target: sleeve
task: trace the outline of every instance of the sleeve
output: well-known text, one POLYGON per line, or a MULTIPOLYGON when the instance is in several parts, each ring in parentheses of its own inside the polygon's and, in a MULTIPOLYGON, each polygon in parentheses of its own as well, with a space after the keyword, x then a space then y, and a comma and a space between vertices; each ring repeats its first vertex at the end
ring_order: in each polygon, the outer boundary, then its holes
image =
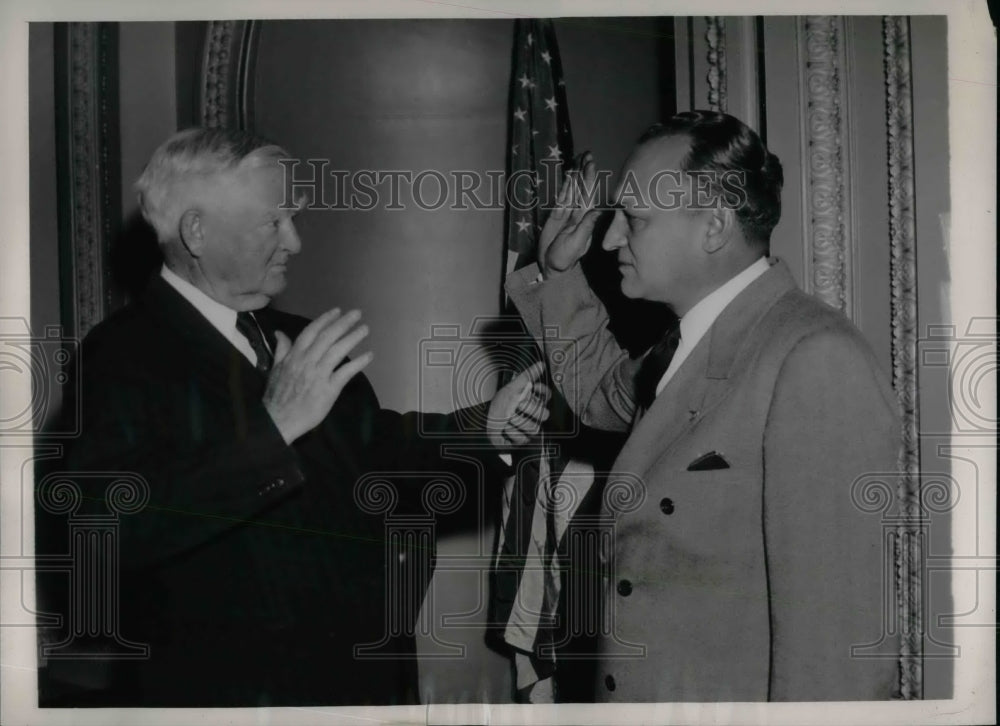
POLYGON ((851 647, 878 642, 886 631, 888 590, 892 573, 885 568, 887 543, 879 515, 862 511, 852 500, 852 484, 867 474, 886 475, 896 471, 900 437, 895 398, 866 346, 852 335, 827 331, 804 338, 789 352, 778 377, 765 430, 764 453, 764 532, 772 627, 771 700, 850 700, 891 698, 897 675, 895 648, 886 648, 888 658, 852 657, 851 647))
POLYGON ((531 265, 508 275, 506 287, 532 335, 543 348, 552 379, 571 408, 585 425, 598 430, 623 431, 630 427, 636 409, 634 383, 640 361, 629 357, 608 328, 609 318, 606 308, 589 287, 580 265, 547 281, 536 283, 537 266, 531 265))
POLYGON ((489 401, 446 414, 415 412, 402 413, 381 407, 373 388, 364 374, 359 374, 346 386, 333 410, 321 427, 325 438, 325 448, 329 456, 356 459, 350 465, 355 477, 374 472, 398 475, 396 488, 404 511, 421 512, 421 483, 428 484, 436 471, 454 474, 462 481, 467 498, 507 471, 485 431, 489 401))
POLYGON ((106 513, 105 494, 117 471, 137 475, 134 496, 149 499, 137 512, 117 517, 122 538, 121 561, 125 571, 149 567, 194 549, 270 507, 304 482, 296 452, 286 444, 261 403, 244 399, 235 427, 225 430, 211 411, 203 395, 196 389, 154 380, 138 366, 99 364, 85 366, 81 386, 81 437, 71 444, 64 462, 68 475, 82 488, 84 506, 94 512, 106 513))

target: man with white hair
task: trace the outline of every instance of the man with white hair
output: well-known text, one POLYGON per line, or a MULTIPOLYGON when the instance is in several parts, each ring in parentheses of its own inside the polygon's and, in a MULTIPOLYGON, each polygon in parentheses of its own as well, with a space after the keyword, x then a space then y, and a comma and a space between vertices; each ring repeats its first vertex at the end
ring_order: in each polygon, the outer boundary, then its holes
MULTIPOLYGON (((148 482, 148 501, 139 512, 120 518, 121 579, 119 637, 151 646, 148 659, 114 662, 110 689, 88 701, 91 705, 218 706, 380 704, 417 701, 412 621, 422 597, 421 563, 400 561, 401 575, 387 571, 383 515, 367 513, 356 499, 356 485, 369 472, 432 472, 457 468, 439 455, 439 440, 422 440, 419 431, 458 432, 458 415, 398 414, 381 408, 363 371, 373 354, 347 358, 368 333, 358 311, 330 310, 311 322, 265 307, 285 287, 287 260, 301 249, 289 186, 278 160, 288 152, 252 134, 223 129, 191 129, 174 135, 155 152, 137 184, 143 213, 156 231, 165 262, 143 296, 98 325, 84 341, 80 355, 82 436, 70 446, 67 463, 85 489, 90 472, 134 472, 148 482), (387 622, 386 613, 395 609, 411 615, 408 623, 387 622), (356 648, 382 642, 380 657, 367 657, 356 648), (411 589, 397 592, 396 583, 418 581, 411 589)), ((491 402, 462 412, 462 421, 477 420, 482 442, 501 448, 525 442, 543 420, 546 391, 537 365, 500 390, 491 402)), ((421 493, 399 481, 396 488, 402 509, 421 493)), ((461 473, 473 482, 480 469, 470 465, 461 473)), ((411 558, 429 560, 431 552, 416 550, 411 558)))

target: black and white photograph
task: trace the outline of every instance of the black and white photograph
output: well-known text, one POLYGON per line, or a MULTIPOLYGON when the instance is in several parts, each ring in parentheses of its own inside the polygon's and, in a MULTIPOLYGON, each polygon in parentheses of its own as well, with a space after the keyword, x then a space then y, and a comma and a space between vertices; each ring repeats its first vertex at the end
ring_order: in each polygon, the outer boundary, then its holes
POLYGON ((108 3, 15 2, 4 8, 3 242, 0 246, 0 702, 3 724, 202 723, 995 723, 996 631, 996 9, 989 3, 579 3, 298 2, 108 3))

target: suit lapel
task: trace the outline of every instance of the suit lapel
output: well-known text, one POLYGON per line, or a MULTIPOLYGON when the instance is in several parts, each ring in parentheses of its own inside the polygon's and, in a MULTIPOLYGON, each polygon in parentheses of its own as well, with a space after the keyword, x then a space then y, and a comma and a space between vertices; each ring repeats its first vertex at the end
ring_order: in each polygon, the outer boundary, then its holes
POLYGON ((629 470, 644 472, 670 451, 675 442, 723 399, 731 387, 731 376, 742 367, 738 364, 749 355, 753 348, 753 331, 764 315, 782 296, 796 286, 784 262, 776 259, 770 269, 743 290, 725 309, 657 397, 645 415, 638 420, 619 457, 619 462, 629 462, 629 470))
POLYGON ((199 375, 216 387, 223 388, 232 394, 249 393, 259 396, 263 389, 265 378, 236 347, 189 302, 157 274, 151 280, 142 300, 158 323, 163 333, 173 339, 166 344, 180 360, 180 365, 195 369, 199 375))

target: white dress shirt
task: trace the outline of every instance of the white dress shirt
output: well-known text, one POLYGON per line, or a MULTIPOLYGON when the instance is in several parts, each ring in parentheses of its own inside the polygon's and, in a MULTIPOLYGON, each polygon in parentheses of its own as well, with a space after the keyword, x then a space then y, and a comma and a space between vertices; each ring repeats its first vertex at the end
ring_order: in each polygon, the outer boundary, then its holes
POLYGON ((211 298, 193 285, 176 274, 164 264, 160 273, 162 278, 187 300, 228 340, 256 367, 257 356, 246 337, 236 329, 237 311, 233 310, 211 298))
POLYGON ((669 366, 661 378, 656 388, 656 395, 659 395, 694 348, 711 327, 726 307, 749 285, 769 269, 770 263, 766 257, 762 257, 697 303, 680 320, 680 341, 669 366))

